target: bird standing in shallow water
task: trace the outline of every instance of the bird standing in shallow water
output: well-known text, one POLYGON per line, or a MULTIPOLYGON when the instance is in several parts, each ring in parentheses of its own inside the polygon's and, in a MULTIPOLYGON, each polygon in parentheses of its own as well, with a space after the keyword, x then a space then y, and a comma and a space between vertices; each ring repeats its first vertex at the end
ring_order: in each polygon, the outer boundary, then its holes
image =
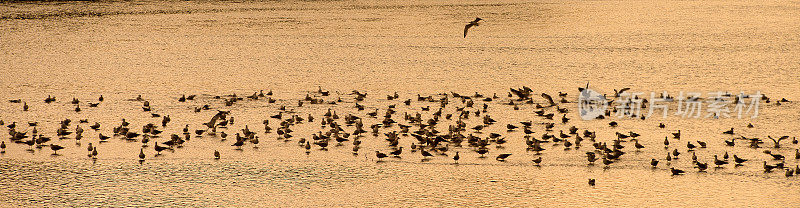
POLYGON ((465 38, 469 29, 474 26, 478 26, 479 24, 478 22, 483 19, 479 18, 476 18, 476 19, 470 22, 465 26, 464 31, 464 38, 465 38))
POLYGON ((743 163, 749 160, 740 158, 736 155, 732 156, 734 157, 734 161, 736 164, 736 166, 741 166, 741 163, 743 163))
POLYGON ((536 164, 534 165, 539 166, 542 161, 542 159, 543 158, 539 157, 537 159, 531 160, 536 164))
POLYGON ((422 150, 420 151, 423 157, 423 161, 424 160, 428 157, 432 157, 433 155, 430 153, 424 150, 422 150))
POLYGON ((376 152, 376 157, 377 157, 379 162, 383 160, 381 159, 387 157, 387 155, 378 151, 374 151, 376 152))
POLYGON ((51 151, 52 149, 54 151, 53 155, 57 155, 57 151, 65 148, 63 147, 58 145, 52 144, 50 145, 51 151))
POLYGON ((657 166, 659 162, 659 161, 655 159, 651 159, 651 162, 650 163, 653 168, 657 167, 657 166))
POLYGON ((496 159, 497 160, 502 162, 506 161, 504 160, 510 156, 512 155, 510 154, 501 154, 497 156, 496 159))
POLYGON ((679 169, 671 168, 670 168, 672 175, 680 175, 685 173, 685 171, 679 169))
POLYGON ((717 167, 718 168, 722 165, 728 164, 728 162, 723 160, 719 160, 717 156, 718 155, 714 155, 714 163, 717 167))

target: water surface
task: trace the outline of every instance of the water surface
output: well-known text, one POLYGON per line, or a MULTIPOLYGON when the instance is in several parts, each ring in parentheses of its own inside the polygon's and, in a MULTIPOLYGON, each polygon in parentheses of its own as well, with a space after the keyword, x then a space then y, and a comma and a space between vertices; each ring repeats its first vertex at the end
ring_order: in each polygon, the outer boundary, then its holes
MULTIPOLYGON (((27 145, 11 144, 0 158, 0 204, 7 206, 155 206, 229 207, 266 206, 525 206, 659 206, 698 207, 703 206, 794 207, 800 206, 798 177, 785 178, 782 171, 763 173, 761 162, 776 163, 760 149, 749 148, 740 140, 736 147, 726 147, 722 141, 733 137, 719 133, 734 126, 738 135, 761 138, 784 135, 797 136, 800 109, 794 102, 775 105, 777 99, 800 100, 800 32, 800 3, 792 1, 370 1, 125 1, 0 3, 0 117, 7 125, 15 120, 23 131, 28 121, 40 121, 39 131, 54 138, 58 122, 66 118, 102 123, 105 136, 125 117, 137 131, 145 123, 160 123, 160 118, 151 118, 133 98, 141 94, 158 113, 173 118, 164 134, 179 133, 185 124, 199 129, 216 111, 193 112, 193 108, 208 104, 215 109, 231 110, 238 121, 225 132, 236 132, 247 124, 263 141, 256 150, 248 143, 241 152, 215 137, 194 138, 183 147, 155 158, 151 143, 144 164, 136 162, 140 143, 114 139, 98 146, 98 160, 87 159, 85 145, 98 142, 96 132, 88 129, 79 147, 73 139, 52 141, 67 148, 52 157, 47 147, 29 152, 27 145), (599 141, 611 142, 616 132, 634 131, 642 134, 643 151, 629 153, 606 169, 602 164, 587 166, 583 154, 590 146, 569 150, 547 144, 542 167, 532 166, 533 153, 525 152, 522 132, 505 132, 505 124, 521 121, 551 122, 534 116, 532 105, 522 105, 518 112, 506 105, 508 88, 528 86, 538 93, 568 92, 571 101, 585 83, 605 93, 628 86, 635 92, 706 92, 721 91, 767 94, 774 102, 763 104, 758 119, 690 119, 673 116, 645 120, 619 119, 620 128, 607 128, 608 120, 581 121, 574 112, 567 113, 571 123, 557 126, 553 135, 572 126, 597 131, 599 141), (298 124, 293 141, 276 140, 276 133, 263 134, 261 121, 277 113, 280 105, 288 106, 302 116, 323 114, 330 107, 342 116, 349 113, 363 117, 367 126, 381 121, 365 115, 377 108, 381 115, 389 104, 398 104, 398 117, 438 103, 417 102, 405 107, 400 101, 445 92, 501 96, 488 111, 499 123, 484 131, 502 133, 509 141, 502 150, 493 147, 488 159, 481 159, 469 148, 450 148, 463 154, 459 166, 443 155, 423 163, 418 152, 376 164, 373 151, 390 152, 383 136, 366 136, 359 155, 353 157, 350 144, 305 155, 295 142, 321 130, 319 122, 298 124), (663 138, 680 129, 685 137, 674 146, 686 154, 685 141, 709 141, 709 148, 694 151, 703 162, 713 161, 713 155, 735 154, 752 160, 742 167, 729 166, 697 174, 687 155, 670 165, 690 172, 683 176, 671 176, 664 160, 663 138), (273 91, 278 102, 246 101, 227 107, 213 95, 249 95, 260 90, 273 91), (296 105, 297 100, 315 92, 319 86, 333 93, 325 100, 344 99, 340 105, 296 105), (71 98, 93 103, 101 94, 107 99, 100 106, 75 113, 71 98), (354 110, 351 90, 369 93, 364 112, 354 110), (485 21, 462 38, 463 25, 478 16, 485 21), (182 103, 176 102, 182 94, 198 94, 198 100, 182 103), (25 100, 32 110, 23 113, 21 105, 4 101, 13 99, 25 100), (498 153, 514 153, 505 163, 492 160, 498 153), (649 167, 650 158, 663 160, 656 170, 649 167), (385 96, 398 91, 401 100, 387 101, 385 96), (59 99, 50 105, 41 101, 51 94, 59 99), (224 158, 213 161, 212 150, 219 150, 224 158), (588 187, 587 178, 597 178, 597 187, 588 187), (667 129, 657 128, 658 123, 667 123, 667 129), (750 122, 757 128, 744 128, 750 122)), ((799 163, 792 157, 798 146, 784 141, 784 147, 770 150, 787 156, 786 165, 793 167, 799 163)), ((408 148, 415 139, 403 136, 400 145, 408 148)), ((479 125, 480 120, 472 117, 467 126, 479 125)), ((540 126, 534 127, 537 137, 546 131, 540 126)), ((451 114, 459 102, 444 109, 451 114)), ((399 130, 395 126, 380 132, 399 130)), ((562 105, 574 110, 575 104, 562 105)), ((433 112, 422 112, 426 119, 433 112)))

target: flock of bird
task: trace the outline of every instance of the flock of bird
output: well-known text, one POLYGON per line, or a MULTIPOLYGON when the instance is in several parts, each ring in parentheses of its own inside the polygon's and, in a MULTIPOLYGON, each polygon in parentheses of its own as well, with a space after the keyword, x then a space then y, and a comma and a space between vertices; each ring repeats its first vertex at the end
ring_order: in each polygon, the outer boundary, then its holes
MULTIPOLYGON (((63 119, 54 134, 57 140, 73 139, 78 143, 85 137, 94 140, 86 148, 88 158, 97 158, 98 146, 114 138, 142 144, 138 156, 140 163, 147 159, 145 150, 151 148, 159 155, 166 150, 172 151, 190 144, 191 137, 219 139, 224 147, 241 150, 246 144, 258 148, 259 138, 273 136, 285 142, 296 141, 299 152, 328 151, 331 146, 339 147, 349 145, 353 155, 360 155, 362 141, 386 142, 373 152, 377 162, 384 162, 388 158, 402 159, 402 155, 419 154, 423 162, 446 159, 458 164, 459 160, 472 154, 479 158, 490 156, 502 163, 513 156, 502 146, 509 142, 524 144, 525 151, 532 153, 531 164, 539 166, 544 160, 542 152, 579 150, 567 154, 580 154, 590 166, 599 160, 606 168, 625 158, 627 153, 647 148, 640 141, 643 135, 630 131, 624 133, 616 132, 616 138, 597 138, 596 130, 580 129, 570 123, 568 105, 578 101, 568 99, 568 93, 559 92, 556 99, 545 93, 537 94, 527 87, 510 90, 504 99, 497 95, 485 96, 481 94, 465 95, 451 92, 403 99, 396 93, 386 96, 387 106, 364 106, 369 94, 355 90, 346 94, 336 92, 336 98, 328 91, 319 90, 308 92, 302 100, 278 102, 271 92, 256 92, 249 96, 226 95, 212 96, 201 105, 197 95, 182 95, 176 102, 195 102, 194 112, 216 110, 213 116, 196 129, 190 129, 190 124, 184 124, 182 131, 165 133, 165 128, 171 124, 171 116, 156 114, 149 101, 139 96, 131 101, 138 102, 145 116, 161 119, 160 124, 149 123, 142 125, 140 133, 134 125, 123 119, 117 124, 103 124, 80 118, 76 125, 71 119, 63 119), (278 108, 278 113, 264 118, 262 131, 251 130, 246 123, 243 128, 231 131, 235 123, 234 112, 222 108, 233 108, 243 102, 265 102, 278 108), (509 106, 514 110, 520 110, 521 105, 535 110, 531 119, 500 124, 490 114, 509 109, 500 106, 509 106), (319 129, 308 131, 316 133, 296 137, 292 134, 299 124, 319 122, 319 129), (301 114, 302 106, 317 105, 329 108, 321 115, 301 114), (348 107, 348 114, 340 116, 335 110, 348 107), (413 103, 421 103, 419 109, 411 107, 413 103), (626 144, 632 144, 633 148, 626 148, 626 144), (110 127, 111 132, 103 132, 110 127)), ((744 145, 770 156, 773 161, 761 160, 764 172, 782 171, 789 177, 800 173, 800 167, 785 164, 788 157, 773 151, 784 147, 781 141, 790 139, 795 151, 794 160, 800 160, 797 138, 789 136, 767 137, 774 145, 762 147, 765 138, 747 137, 736 134, 734 127, 719 133, 731 138, 718 141, 703 141, 681 137, 681 131, 654 133, 646 138, 663 138, 665 158, 650 158, 648 165, 655 169, 665 165, 671 175, 681 175, 690 171, 672 166, 670 162, 691 154, 691 165, 699 172, 705 172, 711 162, 714 168, 723 168, 729 165, 737 167, 755 162, 735 154, 714 155, 712 159, 699 158, 695 153, 707 147, 707 142, 718 142, 728 146, 744 145), (678 150, 685 144, 685 151, 678 150)), ((7 145, 27 145, 30 153, 47 146, 55 155, 66 146, 56 145, 49 133, 38 131, 36 121, 8 122, 0 121, 0 125, 7 126, 9 138, 0 142, 3 155, 7 145)), ((602 122, 610 119, 617 108, 611 107, 598 120, 585 122, 602 122)), ((27 101, 18 99, 9 101, 21 105, 21 111, 30 111, 27 101)), ((86 103, 91 108, 101 107, 104 99, 101 95, 96 102, 86 103)), ((609 121, 606 129, 613 131, 622 127, 615 121, 609 121)), ((73 98, 74 112, 80 112, 82 101, 73 98)), ((49 95, 43 102, 50 104, 58 101, 49 95)), ((209 156, 218 159, 222 157, 217 149, 209 156)), ((628 88, 616 91, 611 97, 618 97, 628 88)), ((628 115, 633 119, 648 119, 643 115, 628 115)), ((778 105, 791 101, 782 99, 774 103, 778 105)), ((760 102, 771 103, 766 95, 760 102)), ((657 126, 663 130, 667 126, 662 123, 657 126)), ((593 186, 596 180, 590 179, 589 184, 593 186)), ((644 99, 644 109, 648 101, 644 99)), ((754 128, 750 124, 744 128, 754 128)))

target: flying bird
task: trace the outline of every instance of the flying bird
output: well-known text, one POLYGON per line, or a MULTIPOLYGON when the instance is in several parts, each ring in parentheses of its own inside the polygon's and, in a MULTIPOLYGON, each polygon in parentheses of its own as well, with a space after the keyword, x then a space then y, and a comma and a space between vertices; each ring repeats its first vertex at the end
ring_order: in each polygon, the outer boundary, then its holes
POLYGON ((479 18, 476 18, 476 19, 470 22, 465 26, 464 31, 464 38, 465 38, 469 29, 474 26, 478 26, 479 24, 478 22, 483 19, 479 18))

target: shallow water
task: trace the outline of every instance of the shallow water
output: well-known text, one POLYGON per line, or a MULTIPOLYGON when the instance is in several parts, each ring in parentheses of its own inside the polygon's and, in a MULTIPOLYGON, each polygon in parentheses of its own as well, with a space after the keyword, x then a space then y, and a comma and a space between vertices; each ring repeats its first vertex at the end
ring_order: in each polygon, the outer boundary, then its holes
MULTIPOLYGON (((27 152, 27 145, 11 143, 4 135, 8 147, 0 159, 0 204, 7 206, 200 206, 229 207, 264 206, 561 206, 800 207, 800 178, 783 176, 783 171, 763 173, 761 162, 777 163, 763 149, 786 155, 789 168, 799 164, 793 157, 798 145, 785 141, 782 148, 751 149, 740 139, 735 147, 724 146, 723 140, 735 137, 720 133, 734 126, 738 135, 749 137, 799 136, 800 108, 793 102, 775 105, 777 99, 800 100, 800 82, 800 1, 677 1, 402 1, 132 1, 124 2, 68 2, 0 3, 0 120, 18 123, 20 132, 28 129, 27 121, 39 121, 38 130, 66 148, 53 157, 48 147, 27 152), (572 126, 597 131, 598 141, 611 142, 617 132, 636 131, 646 149, 634 153, 632 143, 623 143, 628 153, 606 169, 602 163, 587 167, 584 152, 591 150, 588 140, 580 149, 563 150, 563 145, 546 144, 541 168, 530 161, 538 156, 526 151, 522 131, 505 132, 505 124, 521 121, 553 122, 534 116, 532 105, 521 105, 519 112, 506 105, 508 88, 528 86, 538 93, 568 92, 567 100, 576 101, 577 89, 589 82, 594 89, 613 95, 612 89, 630 87, 632 92, 706 92, 723 91, 767 94, 774 102, 762 104, 757 119, 691 119, 678 116, 582 121, 574 111, 575 103, 565 104, 570 123, 556 126, 553 135, 572 126), (445 92, 497 94, 501 99, 491 102, 488 114, 500 122, 482 131, 502 133, 509 141, 504 148, 493 147, 485 160, 467 147, 450 147, 462 154, 459 166, 443 155, 422 163, 420 154, 405 149, 402 159, 388 158, 376 163, 374 151, 390 152, 383 136, 365 135, 359 156, 351 155, 351 143, 306 155, 295 141, 322 130, 318 122, 297 124, 292 141, 278 140, 276 133, 263 134, 261 121, 276 113, 282 104, 301 115, 319 117, 330 107, 342 116, 350 113, 364 118, 366 127, 381 120, 365 116, 377 107, 382 115, 390 103, 399 105, 394 119, 401 122, 403 112, 414 113, 429 105, 435 112, 439 103, 415 102, 405 107, 400 101, 445 92), (230 110, 237 122, 223 132, 237 132, 246 125, 258 133, 261 142, 256 149, 251 143, 238 150, 214 136, 194 137, 182 147, 156 157, 151 143, 144 164, 136 161, 140 144, 116 138, 98 145, 97 133, 80 124, 87 131, 79 146, 73 139, 54 139, 59 120, 100 122, 105 136, 125 118, 136 132, 145 123, 161 123, 142 110, 137 94, 150 101, 154 113, 171 116, 172 121, 162 135, 179 134, 185 123, 198 130, 216 111, 193 112, 193 108, 208 104, 214 109, 230 110), (692 166, 684 142, 707 141, 710 147, 694 151, 702 162, 713 162, 713 156, 729 152, 751 160, 741 167, 726 166, 699 174, 692 166), (215 95, 249 95, 260 90, 272 90, 277 103, 247 99, 227 108, 215 95), (344 99, 339 105, 295 105, 319 87, 332 92, 325 100, 344 99), (667 167, 662 138, 682 129, 683 140, 670 140, 683 154, 667 167), (92 103, 102 94, 107 99, 96 109, 84 105, 78 114, 69 102, 74 97, 92 103), (364 112, 353 109, 352 89, 369 93, 364 112), (463 24, 479 16, 485 21, 462 39, 463 24), (85 157, 88 142, 98 146, 98 160, 85 157), (687 170, 687 176, 669 176, 669 166, 687 170), (181 103, 176 101, 183 94, 198 94, 197 100, 181 103), (31 110, 23 113, 21 104, 4 102, 13 99, 26 100, 31 110), (499 153, 513 153, 506 163, 492 159, 499 153), (657 169, 649 168, 650 158, 662 160, 657 169), (48 105, 41 101, 50 94, 59 100, 48 105), (401 99, 390 101, 384 96, 398 91, 401 99), (619 121, 621 127, 607 128, 609 120, 619 121), (213 150, 220 150, 223 159, 213 160, 213 150), (596 187, 587 186, 588 178, 597 178, 596 187)), ((463 105, 454 98, 444 112, 451 113, 463 105)), ((415 139, 406 136, 399 143, 407 149, 415 139)), ((467 126, 479 125, 480 119, 472 116, 467 126)), ((546 131, 539 125, 534 126, 537 137, 546 131)), ((430 118, 432 112, 423 112, 423 118, 430 118)), ((380 132, 400 130, 396 126, 380 132)), ((448 121, 438 129, 445 132, 448 121)))

